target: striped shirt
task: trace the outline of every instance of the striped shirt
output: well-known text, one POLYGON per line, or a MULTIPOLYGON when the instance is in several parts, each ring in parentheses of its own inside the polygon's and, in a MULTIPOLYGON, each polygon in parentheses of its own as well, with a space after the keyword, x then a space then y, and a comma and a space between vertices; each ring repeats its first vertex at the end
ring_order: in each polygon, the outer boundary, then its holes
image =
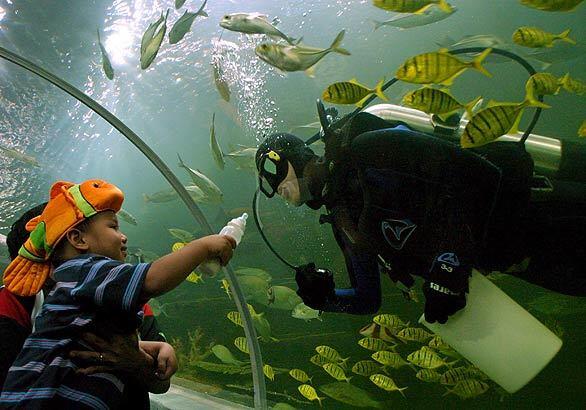
POLYGON ((35 322, 35 332, 27 338, 19 355, 9 370, 0 398, 0 407, 35 409, 60 407, 70 409, 84 408, 105 409, 117 408, 120 404, 125 383, 113 373, 99 373, 88 376, 76 374, 77 365, 67 356, 71 350, 89 350, 79 339, 82 332, 91 331, 104 336, 112 332, 124 334, 136 331, 142 319, 140 294, 150 264, 142 263, 135 265, 119 262, 103 256, 87 254, 66 261, 52 272, 56 282, 35 322))

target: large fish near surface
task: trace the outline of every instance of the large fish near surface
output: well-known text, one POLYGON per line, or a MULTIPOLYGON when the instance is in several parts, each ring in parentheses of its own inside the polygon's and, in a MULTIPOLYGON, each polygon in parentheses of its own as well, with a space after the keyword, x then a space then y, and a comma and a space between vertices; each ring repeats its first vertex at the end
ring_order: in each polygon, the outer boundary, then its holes
POLYGON ((348 51, 339 47, 346 31, 342 30, 337 36, 329 48, 323 49, 316 48, 300 45, 284 45, 268 43, 262 43, 255 48, 255 53, 260 59, 273 66, 283 71, 289 72, 298 71, 305 71, 308 75, 313 76, 313 66, 324 57, 331 52, 336 52, 345 55, 351 55, 348 51))
POLYGON ((451 6, 444 0, 373 0, 373 6, 389 11, 392 11, 400 13, 422 13, 434 4, 437 4, 440 9, 447 13, 451 12, 451 6))
POLYGON ((286 35, 276 28, 272 23, 268 21, 268 16, 258 13, 235 13, 224 15, 224 16, 219 24, 222 27, 229 30, 249 34, 264 34, 269 36, 272 38, 280 38, 292 45, 296 44, 297 40, 286 35))
POLYGON ((188 31, 189 32, 194 21, 197 16, 208 17, 208 14, 203 10, 207 3, 207 0, 204 0, 204 2, 198 11, 194 13, 190 13, 187 11, 176 21, 169 33, 169 44, 175 44, 182 40, 188 31))
POLYGON ((101 51, 102 59, 102 64, 103 70, 106 76, 109 80, 113 80, 114 76, 114 71, 111 64, 109 57, 101 41, 101 39, 99 29, 97 29, 97 31, 98 43, 101 51))
POLYGON ((20 152, 8 147, 0 146, 0 155, 14 159, 32 166, 41 168, 41 166, 38 161, 34 157, 20 152))
POLYGON ((458 10, 456 7, 452 6, 449 12, 441 9, 439 5, 433 3, 420 14, 399 15, 388 20, 384 21, 379 21, 373 20, 374 31, 383 26, 389 26, 404 29, 418 27, 431 24, 447 18, 458 10))
POLYGON ((526 6, 538 9, 544 11, 570 11, 575 9, 583 0, 520 0, 520 3, 526 6))
POLYGON ((160 19, 156 22, 150 25, 146 32, 144 34, 141 43, 141 55, 140 57, 141 69, 147 69, 153 62, 159 50, 166 33, 167 27, 167 18, 170 10, 168 9, 161 23, 159 23, 160 19), (154 34, 158 26, 159 30, 154 34))
POLYGON ((212 120, 210 128, 210 147, 214 161, 218 167, 223 171, 225 164, 222 151, 217 140, 215 132, 215 113, 213 113, 212 120))
POLYGON ((200 188, 204 193, 208 199, 212 200, 223 201, 223 194, 219 187, 210 179, 198 170, 195 170, 187 166, 183 161, 178 153, 179 166, 185 169, 191 178, 194 184, 200 188))

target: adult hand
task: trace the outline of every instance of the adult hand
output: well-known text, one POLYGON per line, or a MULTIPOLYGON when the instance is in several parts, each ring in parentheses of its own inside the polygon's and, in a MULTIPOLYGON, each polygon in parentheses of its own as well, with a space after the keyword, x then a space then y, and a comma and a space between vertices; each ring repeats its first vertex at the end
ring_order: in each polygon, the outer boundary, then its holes
POLYGON ((314 309, 321 309, 328 300, 333 298, 335 285, 333 279, 333 275, 329 270, 316 268, 314 262, 309 264, 300 266, 296 268, 296 274, 295 278, 298 285, 297 293, 306 305, 314 309))
POLYGON ((426 298, 425 309, 425 320, 431 323, 438 322, 442 324, 446 322, 451 315, 464 308, 466 304, 466 294, 468 291, 468 278, 471 272, 465 266, 461 265, 457 257, 454 253, 443 253, 437 257, 433 264, 429 274, 428 280, 423 284, 423 292, 426 298))
POLYGON ((108 340, 91 333, 83 333, 82 340, 95 351, 87 350, 82 351, 76 350, 72 351, 68 354, 80 366, 76 372, 87 375, 102 372, 121 372, 134 374, 145 368, 153 368, 154 360, 150 355, 140 349, 138 343, 138 337, 134 334, 125 335, 113 334, 108 340))
POLYGON ((178 369, 177 357, 173 348, 170 344, 164 342, 148 341, 139 341, 140 348, 150 355, 155 361, 156 365, 156 369, 155 373, 158 378, 162 380, 168 380, 178 369))

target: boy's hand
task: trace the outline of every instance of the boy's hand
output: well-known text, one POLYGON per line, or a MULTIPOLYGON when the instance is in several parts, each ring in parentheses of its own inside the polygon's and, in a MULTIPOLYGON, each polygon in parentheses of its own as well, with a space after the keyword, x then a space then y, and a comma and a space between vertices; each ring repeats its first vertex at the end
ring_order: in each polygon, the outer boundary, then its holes
POLYGON ((201 239, 204 243, 207 249, 208 255, 208 260, 212 260, 217 259, 223 267, 226 265, 232 257, 233 253, 233 250, 236 246, 236 242, 231 236, 225 235, 210 235, 201 239))

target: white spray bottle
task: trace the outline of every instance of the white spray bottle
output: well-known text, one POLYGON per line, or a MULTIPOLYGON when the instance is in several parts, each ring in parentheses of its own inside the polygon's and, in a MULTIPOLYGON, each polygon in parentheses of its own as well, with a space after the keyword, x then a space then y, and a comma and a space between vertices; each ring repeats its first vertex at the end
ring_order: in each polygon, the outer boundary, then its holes
MULTIPOLYGON (((244 213, 239 217, 235 218, 230 221, 223 227, 219 233, 221 235, 227 235, 231 237, 235 240, 237 245, 240 243, 244 234, 246 226, 246 221, 248 217, 248 213, 244 213)), ((214 277, 221 268, 221 266, 218 260, 209 260, 199 265, 195 270, 209 276, 214 277)))

